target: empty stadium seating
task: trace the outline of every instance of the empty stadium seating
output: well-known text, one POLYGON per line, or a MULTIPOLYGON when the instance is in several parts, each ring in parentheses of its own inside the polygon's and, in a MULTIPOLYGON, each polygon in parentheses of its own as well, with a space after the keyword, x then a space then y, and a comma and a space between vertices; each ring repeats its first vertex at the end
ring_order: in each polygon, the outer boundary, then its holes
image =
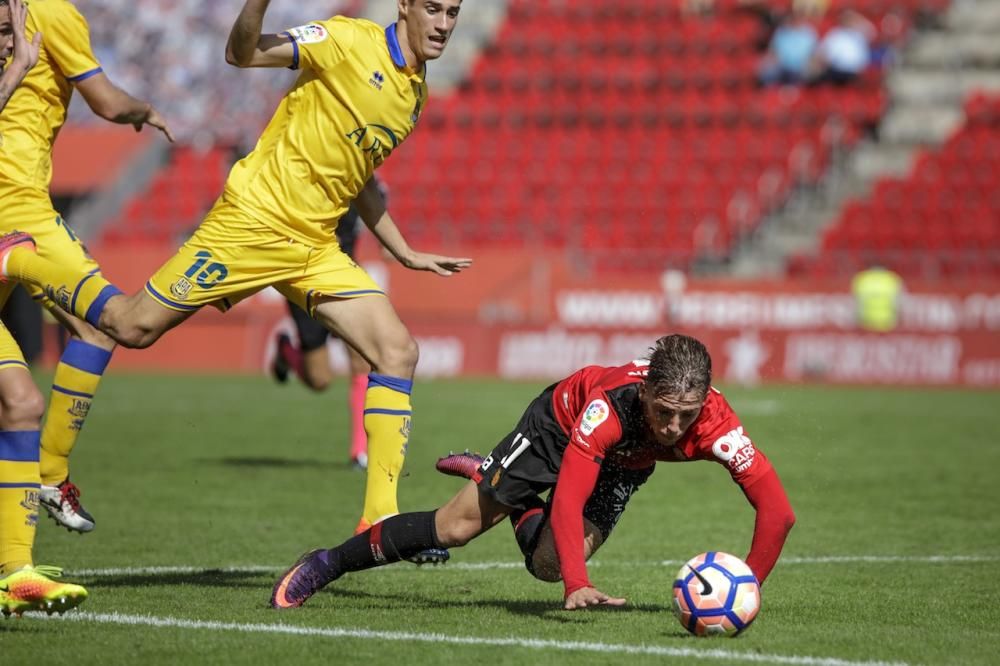
POLYGON ((907 177, 884 179, 876 183, 870 197, 850 202, 824 234, 821 253, 827 258, 818 260, 809 256, 796 257, 788 269, 793 275, 806 274, 821 277, 842 277, 872 262, 886 265, 908 278, 976 279, 1000 276, 1000 155, 1000 98, 979 94, 970 98, 966 105, 967 122, 942 147, 921 152, 907 177))
POLYGON ((229 153, 227 149, 215 147, 203 152, 190 147, 181 147, 174 150, 167 165, 157 173, 147 190, 132 198, 126 205, 119 219, 105 226, 101 241, 105 243, 114 243, 138 241, 175 241, 184 236, 200 221, 200 217, 221 193, 229 162, 229 153))
MULTIPOLYGON (((433 99, 421 123, 429 127, 416 133, 385 166, 395 214, 413 241, 424 246, 446 241, 465 246, 479 243, 567 247, 607 268, 689 267, 697 257, 725 255, 733 243, 754 228, 799 183, 815 180, 823 171, 829 156, 827 124, 834 115, 844 118, 848 143, 884 113, 885 98, 878 73, 849 88, 757 89, 755 82, 760 20, 731 2, 719 2, 716 15, 682 18, 675 3, 650 0, 543 2, 515 0, 495 42, 485 50, 466 85, 449 99, 433 99)), ((873 2, 860 3, 873 15, 919 3, 873 2)))

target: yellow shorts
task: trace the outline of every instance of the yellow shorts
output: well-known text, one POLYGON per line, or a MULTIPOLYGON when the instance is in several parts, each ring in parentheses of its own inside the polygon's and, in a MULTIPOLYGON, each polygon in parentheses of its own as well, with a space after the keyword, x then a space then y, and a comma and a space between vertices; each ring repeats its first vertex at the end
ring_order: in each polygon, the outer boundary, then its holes
POLYGON ((191 312, 210 304, 224 311, 264 288, 271 286, 311 314, 318 297, 351 298, 374 295, 384 296, 384 292, 367 273, 343 252, 332 236, 329 245, 311 247, 291 239, 220 198, 191 238, 146 282, 145 291, 164 307, 183 312, 191 312))
MULTIPOLYGON (((70 266, 87 273, 100 273, 99 266, 53 206, 47 193, 33 189, 0 187, 0 234, 15 230, 30 233, 36 242, 38 255, 65 266, 70 266)), ((26 367, 21 352, 5 327, 0 333, 0 369, 18 365, 26 367)), ((46 298, 41 289, 24 284, 33 299, 50 309, 58 309, 56 305, 46 298)), ((0 284, 0 308, 6 303, 17 283, 10 281, 0 284)))

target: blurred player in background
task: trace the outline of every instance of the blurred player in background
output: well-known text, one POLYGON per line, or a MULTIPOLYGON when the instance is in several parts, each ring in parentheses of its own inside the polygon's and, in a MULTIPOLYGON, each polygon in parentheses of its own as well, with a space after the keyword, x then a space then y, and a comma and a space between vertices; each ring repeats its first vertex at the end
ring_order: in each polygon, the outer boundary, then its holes
MULTIPOLYGON (((39 470, 41 417, 44 409, 44 400, 33 381, 20 350, 6 327, 0 324, 0 611, 5 615, 22 613, 28 610, 64 611, 81 603, 88 597, 85 588, 52 580, 62 574, 59 568, 33 565, 33 548, 38 516, 41 475, 39 470)), ((33 29, 31 40, 27 38, 27 7, 21 0, 0 0, 0 128, 7 129, 7 114, 20 107, 17 102, 6 108, 16 88, 36 65, 41 57, 41 34, 33 29)), ((13 202, 5 192, 0 198, 0 218, 6 222, 13 202)), ((0 176, 9 173, 6 162, 0 162, 0 176)), ((29 91, 18 89, 18 99, 29 91)))
MULTIPOLYGON (((115 86, 103 72, 92 51, 86 19, 67 0, 32 0, 26 28, 29 36, 40 33, 45 36, 37 65, 26 77, 17 94, 12 97, 0 120, 0 197, 4 209, 0 229, 6 233, 16 229, 31 234, 37 244, 39 255, 70 269, 88 274, 99 274, 100 268, 53 206, 49 195, 52 147, 65 120, 74 89, 78 90, 94 113, 110 122, 133 125, 138 132, 146 123, 162 131, 172 140, 169 128, 150 104, 132 97, 115 86)), ((82 320, 63 312, 48 299, 40 288, 26 285, 34 299, 43 303, 67 329, 71 336, 56 369, 47 414, 41 436, 41 504, 58 523, 77 532, 88 532, 96 526, 93 517, 80 505, 78 488, 69 480, 68 456, 73 449, 115 345, 114 341, 82 320)), ((0 285, 0 305, 7 300, 15 284, 0 285)))
POLYGON ((11 233, 0 239, 0 265, 5 275, 40 287, 62 307, 83 318, 125 346, 145 348, 207 304, 223 310, 271 285, 358 351, 372 367, 364 406, 369 460, 364 508, 358 530, 398 513, 396 492, 410 434, 412 380, 418 357, 417 344, 378 285, 336 245, 333 228, 352 202, 381 244, 405 267, 450 276, 470 266, 472 260, 417 252, 409 246, 382 203, 372 174, 413 131, 427 100, 426 63, 441 56, 458 19, 461 0, 399 1, 397 22, 385 28, 366 20, 337 17, 305 24, 281 34, 260 34, 268 0, 248 0, 235 21, 227 47, 226 60, 239 67, 289 67, 303 70, 295 85, 285 96, 253 151, 233 167, 222 195, 190 240, 134 295, 126 296, 100 276, 58 264, 33 252, 30 235, 11 233))
POLYGON ((711 460, 724 465, 756 511, 754 535, 746 562, 762 583, 775 565, 795 518, 778 475, 762 452, 757 450, 723 396, 711 386, 711 359, 703 344, 685 335, 668 335, 656 341, 648 359, 617 367, 588 366, 546 389, 528 407, 517 426, 485 459, 467 453, 445 457, 437 463, 439 471, 472 479, 450 501, 436 511, 397 515, 332 549, 308 552, 277 581, 270 602, 278 610, 299 606, 321 588, 345 574, 395 562, 428 547, 460 547, 509 516, 529 573, 544 581, 564 581, 564 607, 569 610, 596 605, 622 605, 626 602, 597 590, 588 579, 586 560, 607 540, 633 494, 652 475, 656 463, 711 460), (547 501, 540 496, 551 489, 547 501))
MULTIPOLYGON (((332 335, 323 325, 311 317, 293 302, 288 300, 288 309, 296 327, 298 347, 286 333, 279 333, 276 340, 276 351, 272 366, 272 374, 279 383, 286 383, 290 371, 294 372, 307 387, 318 392, 325 391, 332 381, 334 376, 326 341, 332 335)), ((348 356, 350 378, 348 396, 348 405, 351 422, 350 462, 358 469, 367 469, 367 437, 364 427, 364 406, 370 368, 364 358, 348 345, 344 345, 348 356)), ((352 205, 336 227, 336 236, 338 243, 347 256, 353 259, 360 229, 362 223, 357 209, 352 205)), ((383 183, 376 178, 376 182, 384 206, 387 201, 386 191, 383 183)))

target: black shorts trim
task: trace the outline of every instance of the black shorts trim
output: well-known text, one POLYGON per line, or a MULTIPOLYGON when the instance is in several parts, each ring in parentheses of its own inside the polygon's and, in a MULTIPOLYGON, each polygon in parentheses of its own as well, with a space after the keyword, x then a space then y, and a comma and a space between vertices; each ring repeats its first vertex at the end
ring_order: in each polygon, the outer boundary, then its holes
POLYGON ((288 300, 288 308, 296 327, 302 351, 307 352, 322 348, 331 334, 323 325, 308 315, 303 309, 288 300))

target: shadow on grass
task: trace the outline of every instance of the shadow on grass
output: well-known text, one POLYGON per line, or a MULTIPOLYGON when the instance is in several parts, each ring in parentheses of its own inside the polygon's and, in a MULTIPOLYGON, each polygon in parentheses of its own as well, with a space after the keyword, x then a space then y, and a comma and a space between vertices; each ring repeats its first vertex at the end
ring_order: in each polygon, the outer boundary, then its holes
POLYGON ((91 577, 84 575, 75 577, 74 581, 94 589, 114 588, 168 587, 186 585, 210 587, 250 588, 269 589, 268 579, 276 576, 281 572, 259 571, 204 570, 192 572, 137 573, 124 573, 110 577, 105 576, 91 577))
POLYGON ((661 614, 670 612, 670 607, 657 604, 628 604, 623 607, 601 606, 582 612, 569 613, 563 610, 557 596, 550 600, 540 601, 516 599, 471 597, 467 598, 455 597, 445 599, 439 597, 429 598, 425 596, 397 592, 377 593, 354 589, 342 589, 328 588, 319 594, 333 594, 339 599, 353 599, 366 606, 376 606, 404 610, 411 609, 418 612, 429 608, 440 609, 475 609, 492 608, 518 615, 537 617, 564 623, 584 622, 590 613, 615 613, 619 612, 661 614))
POLYGON ((296 459, 272 457, 228 457, 216 459, 202 459, 198 462, 210 465, 216 465, 229 467, 248 468, 325 469, 341 469, 345 470, 353 468, 353 464, 349 461, 336 462, 332 461, 323 461, 312 459, 296 459))

